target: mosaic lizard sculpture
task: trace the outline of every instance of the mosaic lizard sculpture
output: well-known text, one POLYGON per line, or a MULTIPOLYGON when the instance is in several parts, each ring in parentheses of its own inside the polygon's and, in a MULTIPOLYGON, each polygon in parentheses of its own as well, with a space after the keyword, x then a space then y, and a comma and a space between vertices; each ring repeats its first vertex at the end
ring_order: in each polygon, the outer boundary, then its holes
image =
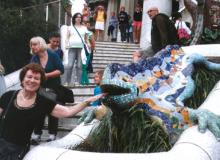
POLYGON ((220 72, 220 64, 209 62, 206 58, 199 54, 185 55, 183 51, 177 46, 169 46, 162 50, 153 57, 141 60, 137 63, 132 63, 128 65, 115 64, 111 64, 105 69, 101 86, 103 92, 107 92, 109 94, 103 99, 103 103, 114 111, 112 112, 126 109, 134 105, 143 104, 142 106, 147 113, 156 118, 161 120, 163 126, 169 135, 177 135, 187 128, 191 126, 196 122, 198 122, 200 132, 205 132, 207 127, 220 141, 220 118, 207 110, 201 109, 194 109, 184 106, 184 100, 185 100, 193 95, 195 89, 194 80, 192 79, 192 75, 194 68, 193 64, 201 64, 210 70, 216 72, 220 72))

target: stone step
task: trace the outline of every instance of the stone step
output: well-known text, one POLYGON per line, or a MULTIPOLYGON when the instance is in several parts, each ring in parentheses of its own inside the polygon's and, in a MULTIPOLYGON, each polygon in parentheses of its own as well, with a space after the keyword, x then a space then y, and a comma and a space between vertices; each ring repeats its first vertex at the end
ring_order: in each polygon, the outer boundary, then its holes
POLYGON ((94 59, 96 57, 100 57, 107 58, 105 57, 112 58, 132 58, 132 54, 127 54, 121 53, 123 54, 118 53, 120 54, 116 54, 102 53, 97 52, 95 53, 94 54, 94 59))
POLYGON ((114 46, 112 47, 122 47, 125 48, 123 47, 132 48, 140 48, 139 44, 127 43, 113 42, 96 42, 96 47, 103 46, 110 47, 114 46))
POLYGON ((105 57, 100 55, 95 55, 97 56, 93 57, 93 62, 95 63, 97 61, 109 60, 108 61, 110 60, 115 61, 120 61, 118 60, 123 61, 131 61, 132 60, 132 56, 122 57, 114 57, 110 56, 106 57, 108 56, 105 57))
MULTIPOLYGON (((76 127, 77 125, 77 123, 80 117, 78 115, 77 117, 69 118, 61 118, 59 119, 58 128, 59 131, 70 131, 76 127)), ((48 128, 48 124, 46 120, 44 128, 45 129, 47 130, 48 128)))
MULTIPOLYGON (((80 112, 76 115, 72 117, 66 118, 61 118, 59 119, 58 128, 58 132, 56 138, 57 139, 59 139, 63 137, 69 133, 71 131, 78 125, 78 121, 82 114, 86 111, 92 109, 92 107, 88 107, 84 109, 84 110, 80 112)), ((45 122, 45 123, 43 131, 41 138, 41 143, 45 143, 48 138, 49 138, 48 129, 48 121, 46 117, 45 122)), ((31 147, 33 147, 32 145, 31 147)))
POLYGON ((108 60, 104 59, 106 60, 102 59, 104 60, 93 60, 92 64, 93 62, 93 67, 94 65, 103 64, 104 65, 105 64, 118 63, 122 64, 126 64, 130 63, 132 59, 120 60, 122 59, 114 60, 110 59, 108 60))
POLYGON ((97 66, 93 68, 93 72, 99 71, 100 70, 104 70, 106 68, 101 66, 97 66))
POLYGON ((129 55, 127 56, 132 55, 132 53, 136 50, 133 50, 129 51, 125 49, 121 51, 115 50, 108 50, 100 49, 96 51, 95 54, 97 53, 101 54, 116 55, 129 55))
MULTIPOLYGON (((106 68, 107 65, 111 63, 107 63, 105 64, 93 64, 93 69, 96 69, 94 70, 99 69, 101 68, 102 69, 106 68)), ((122 62, 124 63, 120 63, 123 64, 129 64, 129 62, 122 62)))
MULTIPOLYGON (((57 139, 59 139, 63 137, 69 133, 71 131, 78 125, 78 121, 81 116, 84 112, 90 108, 89 106, 88 108, 87 108, 76 115, 77 116, 66 118, 61 118, 59 119, 58 128, 58 132, 56 138, 57 139)), ((45 141, 49 138, 48 129, 48 121, 46 117, 45 122, 45 123, 42 135, 41 136, 41 144, 47 142, 45 141)), ((31 147, 33 147, 32 145, 31 147)))
POLYGON ((99 46, 97 47, 96 45, 95 51, 100 51, 104 50, 105 51, 109 51, 109 53, 118 51, 119 52, 126 52, 124 51, 128 52, 132 52, 136 50, 140 50, 140 48, 134 48, 122 47, 118 48, 114 46, 99 46))
POLYGON ((86 93, 87 94, 91 94, 91 96, 94 92, 94 85, 93 87, 89 86, 91 87, 88 86, 87 87, 83 87, 83 88, 80 87, 72 88, 72 90, 74 94, 74 96, 76 96, 81 95, 86 93))

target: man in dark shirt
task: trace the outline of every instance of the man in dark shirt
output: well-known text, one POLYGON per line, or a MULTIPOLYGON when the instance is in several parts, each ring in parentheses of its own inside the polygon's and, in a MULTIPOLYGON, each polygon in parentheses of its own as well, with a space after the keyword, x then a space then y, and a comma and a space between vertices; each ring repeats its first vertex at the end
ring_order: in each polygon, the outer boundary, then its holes
POLYGON ((125 8, 123 5, 120 9, 120 11, 118 15, 119 28, 121 33, 121 40, 122 42, 126 42, 126 30, 128 26, 128 15, 126 11, 125 13, 125 8))
POLYGON ((169 18, 167 15, 160 13, 157 7, 151 7, 147 12, 149 16, 152 20, 151 36, 151 40, 152 48, 154 52, 155 53, 159 51, 163 48, 164 48, 168 45, 174 44, 178 44, 177 30, 176 29, 173 23, 169 18))

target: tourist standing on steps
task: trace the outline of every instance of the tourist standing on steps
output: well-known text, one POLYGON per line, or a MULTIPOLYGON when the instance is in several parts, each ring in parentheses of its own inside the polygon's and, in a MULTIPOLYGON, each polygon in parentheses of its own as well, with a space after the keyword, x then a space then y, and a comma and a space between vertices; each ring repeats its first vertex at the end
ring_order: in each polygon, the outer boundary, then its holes
MULTIPOLYGON (((48 47, 45 41, 42 37, 32 37, 30 41, 30 45, 31 51, 33 55, 31 62, 40 64, 44 70, 45 74, 46 80, 44 84, 42 84, 43 88, 48 90, 52 90, 56 93, 57 88, 61 83, 61 75, 64 71, 64 67, 61 60, 59 56, 50 50, 47 49, 48 47)), ((48 115, 48 127, 49 137, 47 141, 55 140, 57 133, 58 124, 58 120, 57 118, 52 116, 53 115, 48 115)), ((35 127, 34 131, 34 135, 32 140, 33 144, 37 144, 40 140, 44 123, 44 116, 35 127)), ((59 96, 57 92, 57 99, 59 99, 59 96)))
POLYGON ((93 18, 95 22, 95 35, 96 41, 102 41, 104 37, 104 27, 107 16, 106 13, 104 6, 100 5, 95 9, 95 11, 93 17, 93 18))
POLYGON ((119 27, 121 35, 121 40, 122 42, 126 42, 126 31, 128 27, 128 15, 126 11, 125 13, 125 7, 123 6, 121 6, 120 9, 118 16, 119 27))
POLYGON ((128 23, 126 31, 126 39, 129 44, 129 42, 132 43, 133 41, 133 26, 132 25, 133 21, 130 15, 128 15, 128 23))
POLYGON ((111 12, 111 16, 109 20, 108 33, 108 37, 112 39, 111 40, 112 42, 116 42, 117 32, 118 24, 118 20, 115 14, 115 12, 111 12))
POLYGON ((151 20, 152 18, 151 35, 151 40, 152 48, 154 52, 154 54, 164 48, 168 45, 176 44, 180 43, 178 41, 177 31, 175 27, 173 22, 170 20, 168 16, 162 13, 159 13, 159 11, 157 7, 152 7, 148 9, 147 13, 150 18, 151 20))
POLYGON ((82 55, 81 55, 83 47, 84 47, 83 43, 89 45, 88 41, 88 37, 87 33, 88 33, 87 27, 85 27, 82 23, 83 18, 81 14, 80 13, 76 13, 72 18, 72 25, 74 26, 69 26, 67 30, 67 35, 66 48, 68 48, 69 49, 68 54, 68 63, 66 67, 66 72, 65 85, 71 85, 72 79, 71 81, 72 73, 75 73, 74 79, 74 83, 73 85, 78 85, 80 84, 82 77, 82 55), (76 66, 74 67, 75 62, 76 62, 76 66))
POLYGON ((142 9, 140 5, 138 4, 136 4, 135 11, 133 15, 133 25, 132 23, 133 27, 133 35, 134 43, 138 44, 140 41, 141 28, 142 24, 142 9))
POLYGON ((83 25, 87 27, 88 31, 88 40, 90 53, 90 57, 87 67, 87 71, 90 73, 94 72, 93 71, 93 66, 92 64, 93 60, 93 56, 95 48, 95 42, 96 44, 94 33, 92 31, 89 21, 88 17, 83 17, 83 25))
POLYGON ((54 117, 61 118, 70 117, 75 115, 86 107, 91 103, 104 96, 104 94, 98 95, 87 99, 83 102, 77 104, 73 106, 69 106, 67 107, 57 103, 39 94, 38 91, 40 87, 44 82, 46 73, 45 75, 44 69, 40 65, 35 63, 31 63, 23 67, 20 73, 19 77, 21 85, 21 89, 16 91, 9 91, 2 95, 0 99, 0 113, 4 115, 5 118, 1 120, 0 125, 0 132, 1 136, 0 141, 0 160, 21 160, 29 150, 29 146, 31 135, 37 123, 42 120, 45 115, 48 114, 52 115, 54 117))

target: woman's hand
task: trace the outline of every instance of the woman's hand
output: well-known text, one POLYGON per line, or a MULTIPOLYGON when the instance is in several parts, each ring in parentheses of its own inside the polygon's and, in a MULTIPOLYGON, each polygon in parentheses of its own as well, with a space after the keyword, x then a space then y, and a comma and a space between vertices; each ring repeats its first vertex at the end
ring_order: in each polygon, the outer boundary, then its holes
POLYGON ((86 101, 82 102, 70 107, 63 106, 59 104, 57 104, 51 113, 52 116, 59 118, 69 117, 74 115, 81 111, 82 110, 89 105, 89 103, 93 102, 101 98, 107 94, 105 93, 101 93, 103 94, 99 94, 99 95, 88 98, 86 101))
POLYGON ((97 95, 89 98, 85 100, 85 102, 90 103, 95 101, 107 95, 107 93, 103 93, 98 95, 97 95))

